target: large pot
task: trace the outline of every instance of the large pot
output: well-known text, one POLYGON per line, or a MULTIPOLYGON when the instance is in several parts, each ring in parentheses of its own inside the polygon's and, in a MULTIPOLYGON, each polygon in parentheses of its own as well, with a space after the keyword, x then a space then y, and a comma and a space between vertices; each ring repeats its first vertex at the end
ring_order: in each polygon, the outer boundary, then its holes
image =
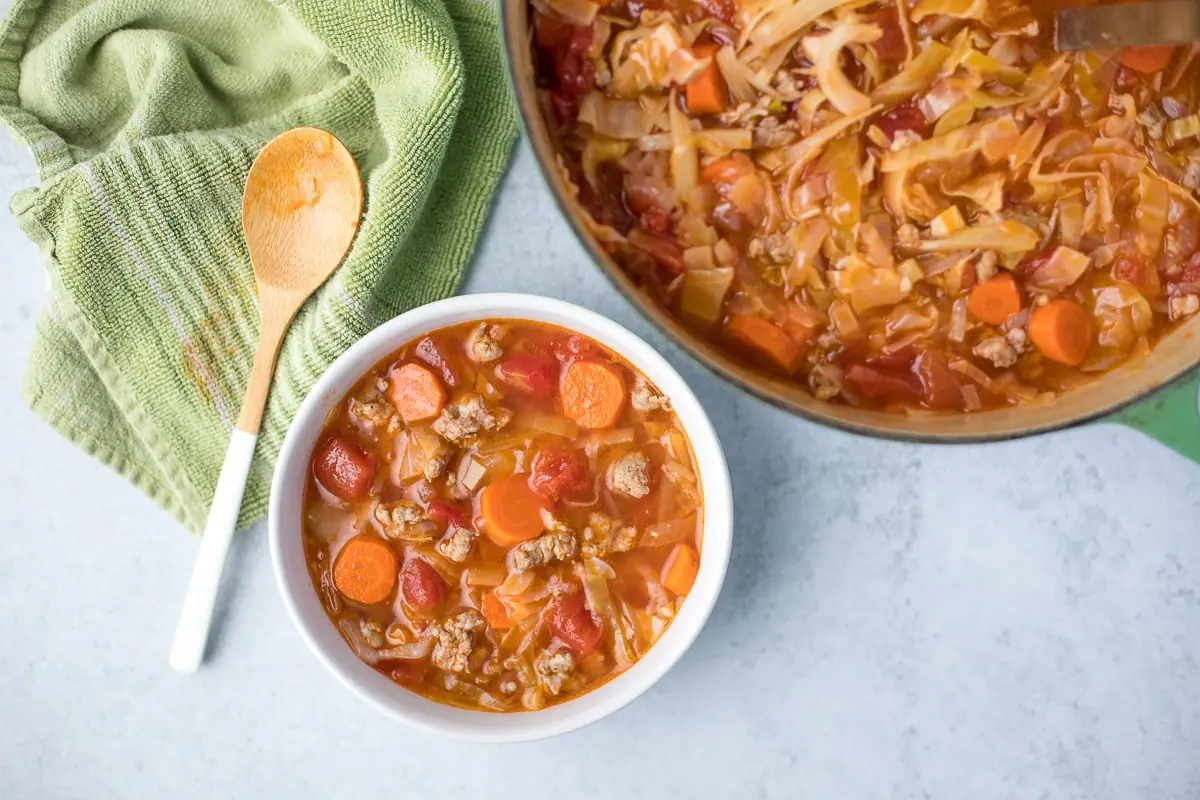
POLYGON ((1200 421, 1196 401, 1200 373, 1194 369, 1200 362, 1200 317, 1194 318, 1159 344, 1149 359, 1117 369, 1095 383, 1064 394, 1053 402, 970 414, 898 414, 859 409, 818 401, 801 387, 735 359, 707 339, 688 328, 641 291, 610 256, 598 245, 555 162, 555 152, 537 100, 528 25, 528 0, 501 0, 504 43, 511 81, 529 142, 555 202, 603 274, 645 315, 714 372, 772 404, 813 421, 863 435, 922 442, 978 442, 1002 440, 1048 432, 1107 417, 1136 427, 1200 462, 1200 421))

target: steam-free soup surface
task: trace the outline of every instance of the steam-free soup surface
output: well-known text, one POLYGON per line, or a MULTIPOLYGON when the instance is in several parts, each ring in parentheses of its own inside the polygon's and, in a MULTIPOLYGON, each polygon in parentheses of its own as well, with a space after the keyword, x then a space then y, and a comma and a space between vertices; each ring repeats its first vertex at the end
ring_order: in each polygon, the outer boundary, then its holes
POLYGON ((373 368, 332 412, 313 453, 304 511, 304 546, 313 583, 330 618, 359 658, 399 684, 439 702, 488 711, 534 710, 575 697, 615 677, 643 656, 671 623, 697 575, 700 560, 701 492, 688 441, 667 398, 618 355, 593 341, 555 326, 512 320, 496 320, 447 328, 409 344, 373 368))
POLYGON ((1162 337, 1200 312, 1200 46, 1059 54, 1053 47, 1054 12, 1066 3, 1028 0, 611 0, 532 0, 532 39, 543 106, 565 171, 601 244, 662 306, 736 356, 806 386, 817 398, 871 409, 970 412, 1046 400, 1152 351, 1162 337))

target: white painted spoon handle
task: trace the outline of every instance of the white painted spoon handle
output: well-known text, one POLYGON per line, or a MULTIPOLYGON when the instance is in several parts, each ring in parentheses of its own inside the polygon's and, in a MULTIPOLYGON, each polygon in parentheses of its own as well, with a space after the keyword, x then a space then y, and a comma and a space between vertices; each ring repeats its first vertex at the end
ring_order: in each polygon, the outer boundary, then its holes
POLYGON ((216 489, 175 636, 170 656, 170 666, 179 672, 194 673, 203 659, 216 598, 227 553, 235 530, 247 479, 258 436, 236 429, 233 433, 216 489))

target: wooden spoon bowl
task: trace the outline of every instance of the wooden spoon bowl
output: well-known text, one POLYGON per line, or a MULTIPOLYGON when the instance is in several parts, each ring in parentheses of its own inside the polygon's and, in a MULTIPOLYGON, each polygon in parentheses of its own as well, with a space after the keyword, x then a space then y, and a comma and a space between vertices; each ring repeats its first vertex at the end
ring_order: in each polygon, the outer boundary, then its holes
POLYGON ((223 566, 236 524, 278 353, 289 324, 303 303, 332 275, 351 247, 362 214, 363 188, 358 166, 345 146, 331 134, 314 128, 297 128, 283 133, 268 144, 252 165, 243 198, 243 228, 258 288, 261 323, 258 346, 243 403, 220 476, 169 659, 173 669, 193 673, 202 661, 223 566))

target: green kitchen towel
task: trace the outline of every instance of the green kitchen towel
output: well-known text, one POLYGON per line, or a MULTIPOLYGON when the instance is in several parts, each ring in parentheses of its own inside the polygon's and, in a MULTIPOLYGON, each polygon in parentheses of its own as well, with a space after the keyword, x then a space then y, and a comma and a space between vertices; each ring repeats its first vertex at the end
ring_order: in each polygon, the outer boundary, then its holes
POLYGON ((0 122, 33 152, 42 186, 15 195, 11 210, 45 257, 52 290, 38 323, 24 388, 29 405, 63 435, 134 483, 193 530, 202 529, 251 364, 259 319, 251 269, 240 231, 241 194, 251 162, 264 144, 282 130, 305 124, 326 129, 344 141, 360 165, 367 191, 363 223, 347 262, 296 318, 282 352, 241 517, 244 525, 265 513, 271 469, 289 421, 311 385, 336 356, 377 324, 403 311, 453 293, 475 244, 516 134, 499 43, 495 0, 218 0, 17 0, 0 27, 0 122))

